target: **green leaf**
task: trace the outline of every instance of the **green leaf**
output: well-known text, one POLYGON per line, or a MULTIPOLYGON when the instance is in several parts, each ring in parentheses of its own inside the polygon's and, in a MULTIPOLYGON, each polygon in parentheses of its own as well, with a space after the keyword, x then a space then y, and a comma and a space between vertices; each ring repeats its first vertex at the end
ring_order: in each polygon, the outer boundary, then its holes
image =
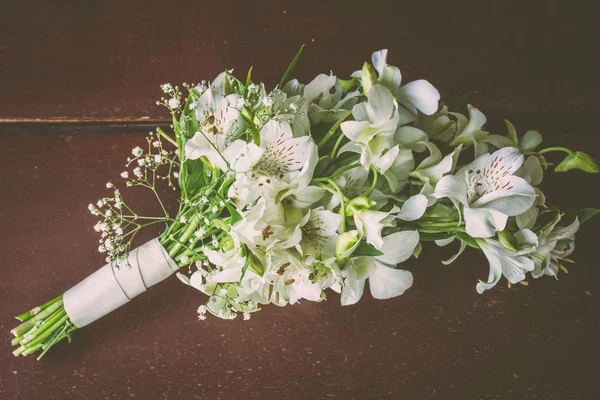
POLYGON ((583 208, 581 209, 577 209, 568 211, 567 214, 572 214, 577 216, 580 223, 583 223, 589 220, 596 215, 600 213, 600 209, 598 208, 583 208))
POLYGON ((230 224, 232 225, 241 220, 242 220, 242 216, 240 214, 231 204, 227 203, 225 203, 226 207, 228 210, 231 217, 231 221, 230 224))
POLYGON ((579 169, 586 172, 591 173, 598 173, 599 171, 598 166, 591 156, 581 151, 578 151, 568 155, 555 169, 556 172, 564 172, 575 169, 579 169))
POLYGON ((366 242, 361 242, 354 252, 355 257, 356 256, 379 256, 384 254, 384 253, 376 249, 370 244, 366 242))
POLYGON ((191 195, 199 189, 204 186, 205 183, 203 171, 204 165, 200 159, 190 160, 192 159, 186 159, 184 163, 183 167, 180 172, 180 183, 182 190, 189 195, 191 195))
POLYGON ((195 134, 199 127, 199 123, 196 116, 195 110, 190 109, 190 105, 195 101, 194 97, 190 94, 187 98, 182 112, 180 117, 179 124, 180 130, 182 135, 189 139, 195 134))
POLYGON ((515 143, 519 143, 518 136, 516 130, 514 126, 510 121, 506 120, 505 119, 506 126, 507 124, 508 134, 511 140, 515 143))
POLYGON ((528 151, 532 151, 543 141, 542 136, 538 131, 528 130, 524 135, 520 143, 521 150, 525 152, 528 151))
POLYGON ((298 62, 305 45, 303 44, 300 48, 296 55, 282 77, 279 84, 279 88, 283 88, 283 87, 287 80, 289 76, 292 72, 298 62))
POLYGON ((251 66, 249 70, 248 71, 245 86, 246 89, 252 82, 251 78, 253 66, 252 68, 251 66))
POLYGON ((367 61, 363 65, 361 76, 362 82, 363 92, 365 96, 368 96, 369 91, 371 87, 377 84, 378 80, 375 72, 372 66, 367 61))

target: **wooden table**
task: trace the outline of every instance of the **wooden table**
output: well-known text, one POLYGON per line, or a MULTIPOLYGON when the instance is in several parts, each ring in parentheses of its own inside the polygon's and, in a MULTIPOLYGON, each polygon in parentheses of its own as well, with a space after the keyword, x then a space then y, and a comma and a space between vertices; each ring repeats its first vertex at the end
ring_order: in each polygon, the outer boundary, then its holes
MULTIPOLYGON (((249 321, 196 320, 196 310, 203 296, 172 278, 100 321, 76 333, 73 344, 58 346, 39 363, 33 358, 13 358, 7 333, 15 323, 13 316, 64 291, 103 264, 87 204, 106 194, 105 181, 117 179, 128 153, 153 125, 167 125, 166 113, 154 105, 161 83, 208 80, 227 67, 243 74, 253 64, 255 78, 273 87, 300 45, 307 45, 295 75, 304 80, 331 69, 342 77, 359 68, 374 49, 390 48, 390 63, 400 66, 406 81, 426 77, 448 98, 472 93, 472 102, 488 114, 491 128, 501 129, 503 117, 514 121, 520 131, 539 128, 548 144, 562 144, 584 150, 600 160, 597 108, 599 62, 593 55, 599 33, 595 14, 586 7, 554 1, 506 2, 497 5, 471 0, 459 4, 427 2, 268 1, 260 3, 155 1, 49 2, 36 1, 2 6, 0 13, 0 253, 0 327, 6 335, 0 346, 0 399, 442 399, 596 399, 600 397, 600 271, 597 260, 597 221, 584 226, 578 235, 575 265, 557 281, 548 277, 509 290, 504 282, 482 296, 475 293, 476 280, 487 276, 488 267, 482 255, 470 250, 449 268, 438 263, 449 252, 428 245, 420 258, 407 264, 415 275, 415 286, 400 298, 381 302, 366 296, 358 305, 342 308, 333 292, 326 303, 306 303, 284 308, 269 305, 249 321)), ((543 187, 549 202, 566 207, 598 206, 600 177, 575 172, 567 174, 547 174, 543 187)), ((139 193, 130 194, 131 203, 150 212, 157 207, 139 193)), ((150 231, 139 242, 156 234, 150 231)))

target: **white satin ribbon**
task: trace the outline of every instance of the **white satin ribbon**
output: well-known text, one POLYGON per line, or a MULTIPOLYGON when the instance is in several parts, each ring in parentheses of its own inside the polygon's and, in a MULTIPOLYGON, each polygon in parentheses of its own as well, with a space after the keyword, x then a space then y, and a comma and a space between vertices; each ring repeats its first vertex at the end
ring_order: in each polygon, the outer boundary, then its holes
POLYGON ((142 293, 148 288, 162 281, 178 270, 176 263, 172 260, 158 239, 154 239, 129 252, 128 258, 119 263, 111 263, 107 264, 80 282, 65 293, 63 299, 65 310, 72 323, 79 328, 89 324, 127 303, 134 297, 142 293))

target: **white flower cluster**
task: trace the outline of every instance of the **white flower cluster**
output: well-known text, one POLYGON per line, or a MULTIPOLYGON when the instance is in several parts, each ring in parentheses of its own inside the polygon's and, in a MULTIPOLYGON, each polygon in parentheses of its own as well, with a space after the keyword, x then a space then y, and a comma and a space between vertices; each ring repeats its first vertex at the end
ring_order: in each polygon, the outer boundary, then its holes
MULTIPOLYGON (((343 305, 355 304, 362 297, 367 279, 372 297, 385 300, 402 294, 413 284, 413 275, 397 265, 422 252, 422 241, 444 246, 454 241, 461 242, 458 254, 443 263, 453 262, 468 245, 482 250, 490 264, 489 278, 475 287, 480 293, 494 286, 504 274, 509 283, 525 282, 526 276, 556 275, 570 255, 579 221, 547 206, 539 186, 547 164, 543 154, 553 151, 567 151, 568 157, 556 170, 580 169, 597 173, 596 164, 584 153, 561 148, 538 149, 542 135, 531 130, 520 138, 509 122, 507 135, 490 134, 484 130, 485 115, 468 105, 468 116, 453 112, 440 103, 440 93, 425 79, 404 84, 399 68, 387 64, 387 50, 381 50, 348 80, 322 74, 305 85, 294 79, 270 92, 247 79, 245 84, 226 71, 211 82, 186 87, 190 93, 184 102, 177 87, 162 85, 171 98, 161 100, 177 118, 173 138, 161 131, 161 136, 176 145, 180 161, 178 179, 182 194, 180 211, 160 240, 179 266, 189 266, 191 276, 179 274, 180 279, 209 296, 208 302, 197 310, 201 320, 209 313, 229 320, 241 312, 246 320, 262 303, 283 306, 303 300, 324 301, 326 288, 338 292, 343 305)), ((135 169, 121 175, 132 182, 148 182, 147 171, 163 164, 176 165, 158 143, 159 154, 148 155, 140 147, 133 150, 135 169)), ((109 227, 102 221, 97 228, 104 233, 109 227)))

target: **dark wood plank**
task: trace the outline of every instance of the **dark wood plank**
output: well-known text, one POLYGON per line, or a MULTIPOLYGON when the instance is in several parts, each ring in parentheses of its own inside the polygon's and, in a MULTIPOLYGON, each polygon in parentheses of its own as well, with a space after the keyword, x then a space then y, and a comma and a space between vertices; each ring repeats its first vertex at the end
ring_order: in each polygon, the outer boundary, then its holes
POLYGON ((477 91, 476 103, 493 114, 547 115, 560 114, 567 118, 580 118, 595 110, 599 83, 597 72, 600 68, 599 58, 593 54, 600 31, 590 2, 528 1, 483 2, 476 0, 458 2, 352 1, 275 1, 225 3, 221 1, 43 1, 35 0, 26 2, 6 2, 0 13, 0 121, 98 120, 118 122, 166 120, 167 114, 153 104, 160 95, 159 84, 166 82, 178 83, 210 79, 226 68, 234 68, 242 75, 253 64, 255 77, 273 87, 302 43, 308 44, 296 75, 305 80, 330 69, 343 77, 361 66, 374 50, 390 48, 390 62, 400 66, 407 81, 422 78, 429 79, 449 97, 477 91))
MULTIPOLYGON (((248 321, 195 320, 197 306, 203 301, 199 293, 171 278, 95 324, 77 332, 72 345, 61 345, 39 362, 32 358, 12 358, 8 339, 0 343, 0 398, 5 399, 212 399, 436 399, 596 399, 600 389, 600 368, 596 359, 600 351, 600 271, 597 267, 597 222, 584 226, 578 237, 575 266, 558 281, 549 278, 531 282, 530 286, 509 289, 503 284, 481 296, 475 293, 476 280, 487 276, 487 264, 481 255, 470 251, 449 268, 438 263, 448 252, 429 246, 421 258, 408 264, 415 274, 415 286, 400 298, 379 302, 367 296, 357 306, 340 307, 338 297, 331 293, 329 301, 319 304, 307 302, 286 308, 267 306, 248 321)), ((6 335, 15 322, 12 316, 65 290, 101 265, 103 259, 96 251, 97 237, 91 228, 95 219, 86 211, 87 204, 106 194, 105 181, 116 179, 131 148, 143 140, 142 134, 95 134, 53 135, 46 132, 0 132, 0 256, 2 263, 0 285, 0 327, 6 335)), ((551 202, 571 206, 598 205, 600 198, 598 177, 574 173, 548 175, 544 188, 551 202)), ((584 148, 598 159, 600 148, 596 137, 583 127, 567 135, 547 127, 551 144, 567 143, 574 148, 584 148)), ((159 210, 150 199, 134 192, 130 202, 150 212, 159 210)), ((539 127, 540 121, 517 121, 519 127, 539 127)), ((140 241, 148 239, 157 232, 148 232, 140 241)))

